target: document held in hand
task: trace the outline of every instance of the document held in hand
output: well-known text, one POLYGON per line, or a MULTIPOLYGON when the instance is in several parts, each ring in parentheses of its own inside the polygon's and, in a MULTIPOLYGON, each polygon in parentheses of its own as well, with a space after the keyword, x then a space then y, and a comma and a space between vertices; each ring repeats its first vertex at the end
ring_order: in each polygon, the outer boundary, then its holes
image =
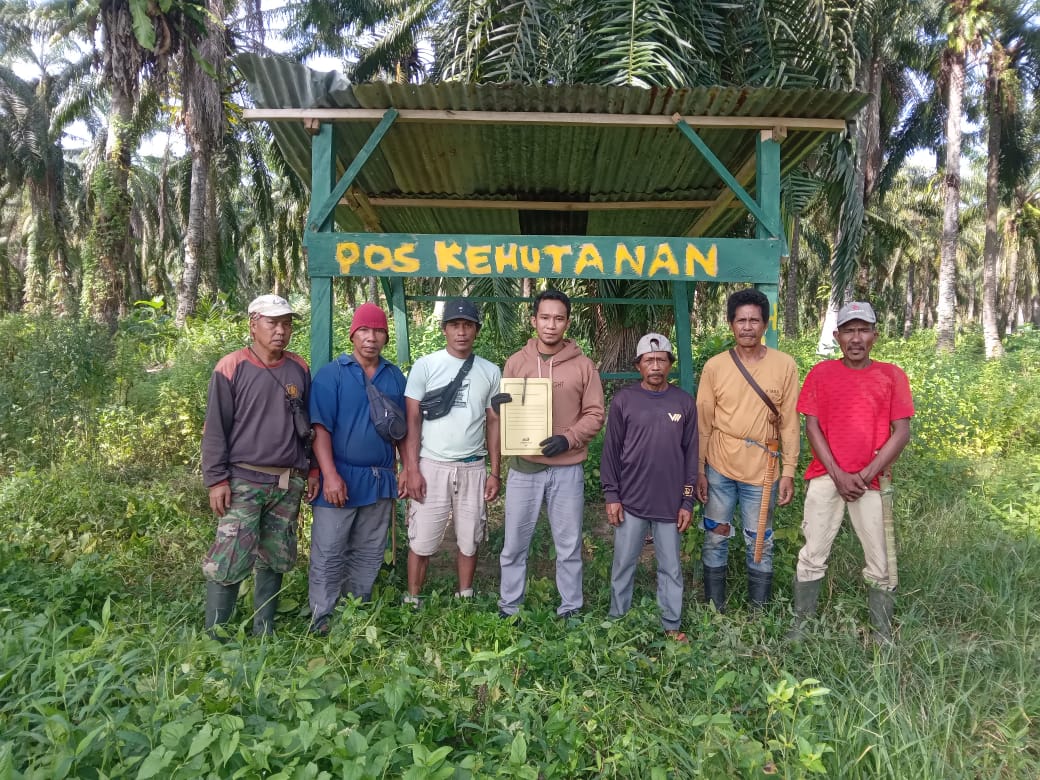
POLYGON ((539 443, 552 436, 552 391, 551 380, 547 378, 502 378, 500 391, 512 395, 512 402, 500 405, 501 450, 503 455, 541 455, 539 443))

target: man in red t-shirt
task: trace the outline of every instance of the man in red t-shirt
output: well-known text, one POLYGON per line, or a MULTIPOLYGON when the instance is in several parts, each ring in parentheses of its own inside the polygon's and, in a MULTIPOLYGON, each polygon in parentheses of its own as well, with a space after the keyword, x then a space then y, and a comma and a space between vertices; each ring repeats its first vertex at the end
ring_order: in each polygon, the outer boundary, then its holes
POLYGON ((807 487, 802 528, 806 540, 798 555, 795 588, 796 625, 787 637, 795 642, 804 638, 804 622, 814 615, 831 548, 847 506, 853 527, 865 553, 863 576, 869 586, 868 601, 875 639, 890 642, 895 583, 890 584, 881 495, 877 477, 893 463, 909 441, 913 404, 908 378, 898 366, 870 359, 870 352, 877 338, 875 313, 868 303, 852 302, 839 309, 834 335, 844 357, 819 363, 807 374, 796 407, 806 417, 806 433, 814 456, 806 472, 807 487))

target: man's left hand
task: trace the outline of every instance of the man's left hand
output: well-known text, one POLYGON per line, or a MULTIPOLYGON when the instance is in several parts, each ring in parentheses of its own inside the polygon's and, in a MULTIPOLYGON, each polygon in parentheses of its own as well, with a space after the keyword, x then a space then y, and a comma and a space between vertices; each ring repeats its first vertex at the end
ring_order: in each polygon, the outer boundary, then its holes
POLYGON ((780 477, 778 493, 778 506, 786 506, 793 500, 794 494, 794 481, 793 477, 780 477))
POLYGON ((552 457, 566 452, 569 448, 569 443, 567 439, 564 435, 555 435, 539 442, 539 446, 543 455, 547 457, 552 457))
POLYGON ((687 509, 681 509, 678 511, 677 524, 677 528, 680 533, 684 533, 690 526, 692 521, 692 512, 687 509))

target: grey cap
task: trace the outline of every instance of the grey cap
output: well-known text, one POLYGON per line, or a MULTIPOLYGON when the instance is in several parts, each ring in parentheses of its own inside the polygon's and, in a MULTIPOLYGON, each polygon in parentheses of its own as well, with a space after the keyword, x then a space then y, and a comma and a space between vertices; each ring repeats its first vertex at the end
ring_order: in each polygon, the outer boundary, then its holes
POLYGON ((870 304, 865 302, 851 302, 841 307, 837 315, 836 326, 838 327, 852 320, 860 320, 872 324, 876 324, 876 316, 874 311, 870 304))
POLYGON ((654 352, 664 352, 668 353, 670 361, 674 362, 674 354, 672 346, 666 337, 657 333, 648 333, 639 340, 636 351, 635 361, 638 362, 643 355, 654 352))
POLYGON ((442 325, 450 321, 459 319, 471 321, 475 323, 479 326, 481 325, 480 313, 476 305, 467 299, 460 298, 450 300, 445 303, 442 318, 442 325))

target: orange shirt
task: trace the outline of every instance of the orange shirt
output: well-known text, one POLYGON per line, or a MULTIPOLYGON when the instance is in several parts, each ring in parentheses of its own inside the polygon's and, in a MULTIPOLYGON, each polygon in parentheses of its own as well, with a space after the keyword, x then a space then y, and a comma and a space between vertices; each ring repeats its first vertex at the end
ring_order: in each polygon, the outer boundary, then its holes
MULTIPOLYGON (((748 442, 764 443, 773 436, 773 427, 769 422, 769 409, 740 372, 727 351, 707 360, 701 375, 697 395, 698 420, 700 437, 699 473, 703 475, 705 461, 724 476, 745 483, 760 484, 765 474, 768 456, 764 448, 748 442)), ((792 357, 775 349, 767 348, 766 356, 758 362, 744 365, 780 411, 782 418, 780 433, 781 463, 777 476, 794 477, 798 461, 800 442, 800 426, 796 407, 799 389, 798 369, 792 357)))

